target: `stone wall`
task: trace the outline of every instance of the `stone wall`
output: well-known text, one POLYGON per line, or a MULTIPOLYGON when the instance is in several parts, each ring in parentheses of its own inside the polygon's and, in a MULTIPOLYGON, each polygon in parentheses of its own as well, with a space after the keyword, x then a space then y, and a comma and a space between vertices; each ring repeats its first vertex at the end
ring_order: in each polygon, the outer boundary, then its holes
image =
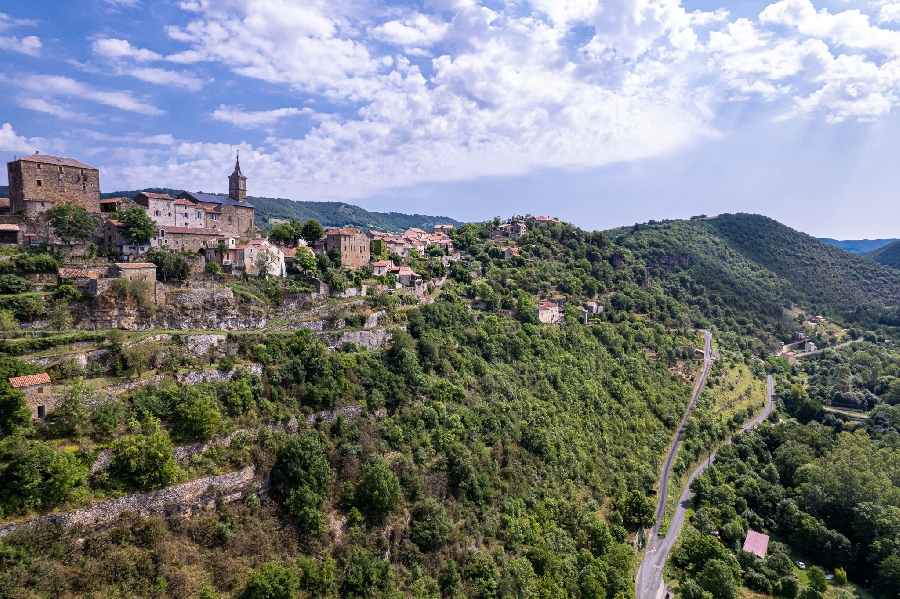
POLYGON ((249 493, 248 484, 254 481, 255 469, 252 465, 239 471, 223 475, 207 477, 180 485, 147 493, 130 495, 97 503, 87 507, 67 513, 51 515, 22 522, 0 526, 0 540, 13 531, 45 522, 53 523, 68 527, 79 525, 89 528, 102 526, 113 522, 122 515, 150 517, 160 515, 168 517, 175 515, 186 515, 197 509, 211 509, 215 504, 216 498, 222 497, 227 501, 235 501, 244 498, 249 493))

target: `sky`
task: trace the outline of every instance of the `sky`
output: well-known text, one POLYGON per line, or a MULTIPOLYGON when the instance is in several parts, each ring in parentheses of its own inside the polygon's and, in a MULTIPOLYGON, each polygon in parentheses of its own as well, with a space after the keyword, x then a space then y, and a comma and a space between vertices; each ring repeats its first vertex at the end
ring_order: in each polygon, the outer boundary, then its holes
POLYGON ((74 157, 100 169, 103 191, 164 187, 223 193, 238 151, 250 195, 349 202, 373 210, 445 215, 466 221, 519 214, 553 215, 591 230, 724 211, 762 213, 815 236, 847 239, 900 237, 900 0, 780 0, 776 2, 745 0, 482 0, 361 1, 235 0, 0 0, 0 155, 6 160, 36 152, 74 157))

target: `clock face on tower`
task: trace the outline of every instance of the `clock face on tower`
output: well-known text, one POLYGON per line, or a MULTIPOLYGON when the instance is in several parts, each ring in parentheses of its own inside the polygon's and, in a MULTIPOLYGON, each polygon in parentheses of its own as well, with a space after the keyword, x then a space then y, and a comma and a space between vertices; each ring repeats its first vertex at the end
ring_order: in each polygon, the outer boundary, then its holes
POLYGON ((236 189, 237 187, 237 183, 233 181, 232 180, 231 187, 232 189, 236 189))

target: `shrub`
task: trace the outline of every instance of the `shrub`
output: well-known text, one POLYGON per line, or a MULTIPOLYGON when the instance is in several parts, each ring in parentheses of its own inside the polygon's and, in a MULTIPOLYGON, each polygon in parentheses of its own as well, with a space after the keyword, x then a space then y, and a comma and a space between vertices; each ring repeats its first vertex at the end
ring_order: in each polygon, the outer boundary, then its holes
POLYGON ((66 452, 55 452, 48 444, 35 442, 24 446, 0 474, 2 485, 0 492, 5 512, 16 513, 26 510, 49 510, 65 502, 81 487, 86 485, 88 468, 77 454, 66 452))
POLYGON ((317 506, 327 495, 329 484, 334 472, 327 460, 321 440, 312 432, 291 437, 279 448, 272 475, 273 481, 278 488, 288 510, 302 528, 313 535, 324 530, 325 522, 317 506))
POLYGON ((440 546, 448 540, 454 525, 447 515, 443 505, 432 498, 428 497, 424 500, 413 510, 411 526, 412 530, 411 538, 422 550, 429 551, 440 546))
POLYGON ((217 262, 209 262, 206 264, 205 271, 207 274, 216 275, 221 272, 221 265, 217 262))
POLYGON ((175 429, 181 437, 191 439, 200 439, 207 440, 217 431, 221 424, 222 418, 217 402, 210 396, 191 386, 183 386, 172 392, 181 395, 175 405, 175 414, 176 420, 175 429))
POLYGON ((26 280, 13 274, 0 275, 0 294, 16 294, 25 292, 27 288, 26 280))
POLYGON ((158 420, 150 416, 143 427, 133 420, 130 424, 133 434, 117 440, 112 447, 113 455, 111 471, 130 487, 145 491, 169 486, 179 478, 180 470, 174 456, 172 443, 168 433, 160 429, 158 420))
POLYGON ((242 597, 246 599, 292 599, 295 591, 300 587, 300 580, 296 571, 291 568, 287 568, 271 563, 263 563, 259 569, 251 573, 246 587, 242 597))
POLYGON ((379 515, 383 515, 392 511, 400 501, 401 493, 399 481, 388 465, 380 455, 373 454, 363 466, 362 476, 357 487, 357 498, 363 507, 379 515))

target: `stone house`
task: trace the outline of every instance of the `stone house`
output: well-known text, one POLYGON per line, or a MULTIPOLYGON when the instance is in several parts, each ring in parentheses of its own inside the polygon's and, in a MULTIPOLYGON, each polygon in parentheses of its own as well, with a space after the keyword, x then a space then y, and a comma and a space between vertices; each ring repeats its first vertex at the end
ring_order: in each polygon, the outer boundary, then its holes
POLYGON ((438 224, 433 227, 433 232, 438 233, 436 232, 448 233, 455 226, 451 224, 438 224))
POLYGON ((209 258, 214 255, 218 242, 221 237, 220 231, 204 228, 165 226, 159 226, 156 238, 150 241, 153 247, 166 248, 172 251, 195 252, 209 258))
POLYGON ((135 204, 130 198, 124 197, 117 198, 100 199, 100 213, 113 213, 119 211, 124 211, 134 206, 135 204))
POLYGON ((57 204, 74 204, 94 213, 100 212, 100 193, 99 170, 75 159, 36 153, 7 163, 11 214, 25 213, 29 216, 38 216, 57 204))
POLYGON ((419 228, 412 227, 403 232, 403 237, 409 239, 420 239, 426 237, 426 232, 419 228))
POLYGON ((509 232, 509 239, 516 240, 522 237, 527 231, 527 227, 524 221, 518 220, 511 224, 509 232))
POLYGON ((198 228, 214 229, 223 234, 246 238, 255 237, 256 233, 254 223, 255 207, 247 201, 247 179, 242 173, 238 157, 234 171, 229 177, 229 192, 228 197, 198 192, 183 192, 178 199, 190 202, 194 213, 182 202, 176 213, 183 221, 175 224, 182 226, 196 226, 192 224, 186 224, 188 220, 200 221, 198 228))
POLYGON ((233 268, 242 270, 249 275, 260 275, 260 264, 264 260, 266 264, 268 276, 282 277, 286 275, 286 267, 284 254, 282 250, 264 240, 254 240, 254 242, 238 245, 237 250, 237 260, 232 264, 233 268))
POLYGON ((147 210, 148 215, 160 226, 177 226, 175 204, 176 200, 167 194, 162 194, 143 191, 134 196, 133 200, 134 204, 142 207, 147 210))
POLYGON ((439 248, 448 252, 448 253, 452 253, 454 249, 453 241, 449 236, 444 233, 433 233, 426 236, 427 245, 435 245, 439 248))
POLYGON ((559 223, 558 219, 547 216, 538 216, 526 215, 526 221, 530 222, 539 223, 559 223))
POLYGON ((389 269, 394 266, 392 260, 383 260, 381 261, 371 262, 369 266, 372 270, 375 276, 383 276, 388 274, 389 269))
POLYGON ((147 277, 154 281, 156 280, 156 265, 149 263, 115 263, 113 273, 116 277, 133 278, 147 277))
POLYGON ((558 321, 560 317, 559 307, 556 303, 547 301, 540 301, 537 306, 537 315, 540 322, 545 323, 553 323, 558 321))
POLYGON ((187 228, 206 229, 206 216, 205 209, 196 202, 188 198, 179 197, 173 202, 174 208, 174 227, 187 228))
POLYGON ((504 259, 515 262, 520 256, 518 248, 507 247, 504 251, 504 259))
POLYGON ((408 266, 395 266, 388 269, 388 274, 395 275, 397 283, 403 286, 411 286, 415 285, 417 281, 421 280, 421 276, 416 273, 408 266))
POLYGON ((598 302, 590 301, 586 305, 586 309, 589 313, 594 315, 602 313, 604 310, 604 306, 597 303, 598 302))
POLYGON ((118 221, 114 219, 108 219, 100 228, 99 233, 101 237, 101 241, 100 245, 107 247, 115 247, 121 242, 127 241, 124 235, 124 230, 122 224, 118 221))
POLYGON ((50 378, 47 373, 8 378, 9 382, 12 387, 24 393, 26 402, 33 418, 43 419, 47 413, 58 407, 59 399, 53 397, 50 378))
POLYGON ((358 227, 347 227, 345 228, 332 228, 325 231, 325 252, 329 251, 334 248, 340 248, 342 266, 350 268, 359 268, 367 265, 370 261, 370 240, 358 227))

